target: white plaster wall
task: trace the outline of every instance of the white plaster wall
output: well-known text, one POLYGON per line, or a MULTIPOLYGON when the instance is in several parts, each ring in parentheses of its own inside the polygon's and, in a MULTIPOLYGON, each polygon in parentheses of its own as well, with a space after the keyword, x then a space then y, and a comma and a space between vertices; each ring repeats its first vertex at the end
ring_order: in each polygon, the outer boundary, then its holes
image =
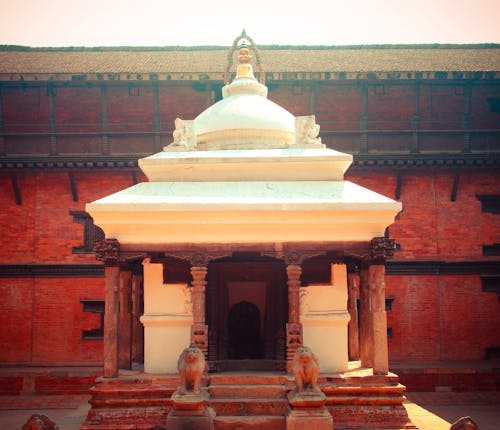
POLYGON ((163 265, 159 263, 152 263, 146 258, 143 262, 144 270, 144 314, 140 319, 144 327, 144 370, 148 373, 177 373, 177 361, 183 349, 189 346, 191 327, 193 321, 192 314, 190 291, 186 284, 163 284, 163 265))
POLYGON ((321 372, 326 373, 334 373, 343 372, 348 369, 348 335, 347 328, 350 317, 347 308, 347 272, 345 264, 331 264, 331 270, 332 278, 331 285, 312 285, 301 288, 301 321, 303 328, 303 343, 311 348, 318 358, 321 372))

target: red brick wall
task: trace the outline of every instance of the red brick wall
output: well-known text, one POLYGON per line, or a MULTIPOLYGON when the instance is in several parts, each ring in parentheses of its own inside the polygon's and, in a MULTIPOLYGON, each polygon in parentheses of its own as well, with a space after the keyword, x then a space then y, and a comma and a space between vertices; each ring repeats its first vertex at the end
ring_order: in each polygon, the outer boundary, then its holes
MULTIPOLYGON (((0 303, 0 363, 61 364, 71 364, 98 365, 102 363, 102 340, 82 340, 82 331, 100 327, 100 318, 98 314, 83 312, 82 300, 104 300, 104 278, 0 278, 0 293, 3 299, 0 303)), ((132 173, 111 171, 101 172, 82 171, 74 173, 78 191, 79 202, 73 202, 67 173, 59 171, 26 171, 17 176, 22 195, 22 205, 16 205, 9 176, 0 176, 0 197, 3 203, 0 219, 2 230, 2 246, 0 250, 0 264, 44 264, 97 263, 94 254, 72 254, 72 248, 83 244, 83 224, 74 223, 69 211, 86 209, 84 204, 132 185, 132 173)), ((139 181, 144 179, 143 175, 137 174, 139 181)))
MULTIPOLYGON (((455 202, 451 200, 455 171, 442 169, 437 171, 423 169, 421 170, 402 171, 401 196, 400 201, 404 204, 398 220, 390 227, 390 234, 401 244, 401 251, 394 257, 399 260, 410 259, 438 259, 448 261, 470 260, 488 258, 482 256, 482 245, 487 244, 500 243, 500 225, 497 214, 481 213, 481 202, 477 199, 476 194, 499 194, 499 184, 500 179, 498 173, 489 171, 468 171, 461 174, 455 202)), ((391 198, 395 198, 397 173, 392 170, 376 169, 350 169, 344 178, 391 198)))
POLYGON ((55 120, 59 131, 78 132, 94 131, 101 129, 101 110, 100 91, 99 87, 79 86, 81 87, 58 87, 56 95, 54 97, 54 106, 55 120))
MULTIPOLYGON (((450 360, 483 358, 485 348, 499 346, 499 302, 496 293, 482 293, 479 276, 392 275, 387 277, 387 295, 394 297, 393 310, 388 312, 388 324, 394 331, 389 344, 391 360, 450 360)), ((84 210, 86 203, 131 186, 134 172, 140 182, 145 178, 137 171, 75 170, 73 174, 78 194, 78 202, 73 201, 68 173, 60 170, 21 170, 16 173, 23 204, 16 205, 10 176, 0 174, 1 230, 0 264, 49 264, 96 263, 94 255, 72 254, 72 248, 83 244, 83 225, 73 222, 70 210, 84 210)), ((476 194, 500 194, 498 173, 484 170, 462 170, 456 200, 451 200, 455 172, 446 168, 434 170, 417 168, 401 171, 401 198, 403 210, 389 231, 401 246, 395 260, 428 260, 451 261, 495 259, 482 256, 482 245, 500 243, 500 225, 497 215, 482 212, 476 194)), ((81 331, 97 326, 98 315, 82 312, 81 299, 103 299, 104 279, 44 278, 2 278, 0 282, 0 328, 0 363, 101 363, 102 341, 81 340, 81 331)), ((346 83, 319 83, 312 97, 310 85, 288 83, 272 88, 268 97, 296 115, 308 115, 313 107, 322 130, 359 130, 362 107, 361 85, 346 83)), ((3 122, 7 132, 48 131, 49 100, 44 87, 11 88, 7 86, 2 89, 3 122)), ((100 131, 102 126, 100 88, 57 87, 54 105, 58 129, 68 131, 100 131)), ((114 131, 151 131, 154 114, 153 87, 145 85, 137 96, 129 95, 128 85, 114 84, 107 90, 107 105, 110 127, 114 131)), ((370 128, 399 130, 408 126, 413 117, 413 85, 387 85, 383 94, 376 94, 374 85, 368 88, 368 111, 370 128)), ((422 128, 462 127, 465 97, 453 84, 437 85, 425 83, 420 88, 420 119, 422 128)), ((172 130, 174 118, 193 119, 206 108, 208 94, 187 84, 159 85, 159 111, 162 130, 172 130)), ((394 199, 398 173, 392 169, 350 168, 345 178, 394 199)), ((472 125, 485 128, 497 126, 499 114, 490 112, 487 97, 500 97, 500 88, 475 85, 472 90, 472 125)), ((154 152, 153 136, 119 135, 110 137, 111 153, 154 152)), ((7 137, 7 154, 25 154, 38 151, 49 153, 48 137, 7 137)), ((87 153, 100 154, 102 137, 89 135, 84 137, 57 137, 61 153, 71 154, 84 143, 87 153)), ((421 135, 421 148, 432 150, 460 147, 462 141, 453 135, 421 135)), ((395 150, 407 148, 411 135, 370 135, 370 146, 395 150)), ((340 150, 359 150, 359 135, 346 133, 331 135, 324 139, 340 150)), ((477 148, 489 149, 493 142, 485 135, 472 141, 477 148)))
MULTIPOLYGON (((391 309, 388 313, 388 326, 393 328, 393 338, 389 340, 390 359, 394 361, 477 360, 484 358, 486 348, 500 346, 500 314, 497 293, 482 293, 480 275, 418 275, 406 276, 392 275, 386 277, 386 296, 395 298, 391 309)), ((500 243, 500 225, 497 215, 481 212, 481 204, 475 194, 499 194, 500 174, 492 172, 467 172, 461 175, 456 201, 450 201, 454 172, 425 170, 420 173, 413 171, 403 174, 401 193, 403 210, 390 229, 390 234, 401 246, 401 251, 396 253, 394 260, 422 260, 463 261, 491 259, 496 257, 482 257, 482 245, 500 243)), ((393 171, 372 170, 350 170, 345 178, 394 199, 396 175, 393 171)))
POLYGON ((413 119, 414 107, 413 99, 414 87, 410 84, 405 85, 391 85, 369 86, 368 95, 368 116, 370 120, 369 129, 392 130, 409 130, 411 121, 413 119))

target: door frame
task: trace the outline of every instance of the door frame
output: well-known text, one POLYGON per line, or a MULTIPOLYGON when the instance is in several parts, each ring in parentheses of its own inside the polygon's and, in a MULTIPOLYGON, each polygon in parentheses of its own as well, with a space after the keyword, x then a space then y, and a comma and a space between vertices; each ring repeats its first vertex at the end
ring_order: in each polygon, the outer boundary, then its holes
POLYGON ((227 259, 217 260, 209 263, 208 268, 206 295, 206 323, 208 327, 209 335, 208 356, 209 366, 212 371, 239 367, 234 363, 228 363, 228 332, 227 321, 229 310, 228 298, 229 294, 229 284, 233 282, 252 281, 266 283, 266 303, 264 319, 263 354, 263 360, 257 360, 248 359, 240 361, 247 369, 253 364, 261 370, 275 370, 284 366, 286 358, 285 330, 288 317, 288 298, 286 278, 286 267, 284 261, 265 257, 244 260, 232 257, 227 259))

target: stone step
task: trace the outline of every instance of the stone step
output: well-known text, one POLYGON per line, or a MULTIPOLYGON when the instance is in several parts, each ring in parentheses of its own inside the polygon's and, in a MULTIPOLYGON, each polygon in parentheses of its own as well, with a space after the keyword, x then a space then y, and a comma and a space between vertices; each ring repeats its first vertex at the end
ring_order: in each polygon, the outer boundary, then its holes
POLYGON ((287 399, 249 398, 218 398, 210 400, 210 405, 215 411, 218 416, 257 416, 264 415, 271 416, 284 415, 287 409, 288 405, 287 399))
POLYGON ((215 416, 214 423, 215 430, 232 430, 236 429, 241 430, 249 429, 254 430, 285 430, 286 426, 285 416, 267 416, 263 415, 261 416, 215 416))
POLYGON ((273 373, 264 373, 254 372, 250 373, 236 372, 228 372, 226 373, 214 374, 210 375, 210 379, 209 384, 212 385, 277 385, 281 384, 282 385, 286 384, 289 378, 285 374, 273 373))
POLYGON ((281 385, 242 385, 225 384, 221 385, 211 385, 208 387, 211 398, 268 398, 272 399, 279 398, 285 398, 286 394, 285 386, 281 385))

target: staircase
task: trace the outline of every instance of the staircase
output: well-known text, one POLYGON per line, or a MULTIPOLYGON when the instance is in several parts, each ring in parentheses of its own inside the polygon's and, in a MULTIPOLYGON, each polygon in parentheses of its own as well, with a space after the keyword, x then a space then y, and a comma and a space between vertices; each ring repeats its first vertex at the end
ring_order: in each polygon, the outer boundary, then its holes
POLYGON ((288 404, 286 397, 286 387, 287 379, 285 375, 256 372, 249 373, 235 372, 215 374, 210 376, 209 391, 211 397, 210 405, 216 412, 215 423, 215 430, 251 429, 256 430, 285 430, 285 415, 288 404))

